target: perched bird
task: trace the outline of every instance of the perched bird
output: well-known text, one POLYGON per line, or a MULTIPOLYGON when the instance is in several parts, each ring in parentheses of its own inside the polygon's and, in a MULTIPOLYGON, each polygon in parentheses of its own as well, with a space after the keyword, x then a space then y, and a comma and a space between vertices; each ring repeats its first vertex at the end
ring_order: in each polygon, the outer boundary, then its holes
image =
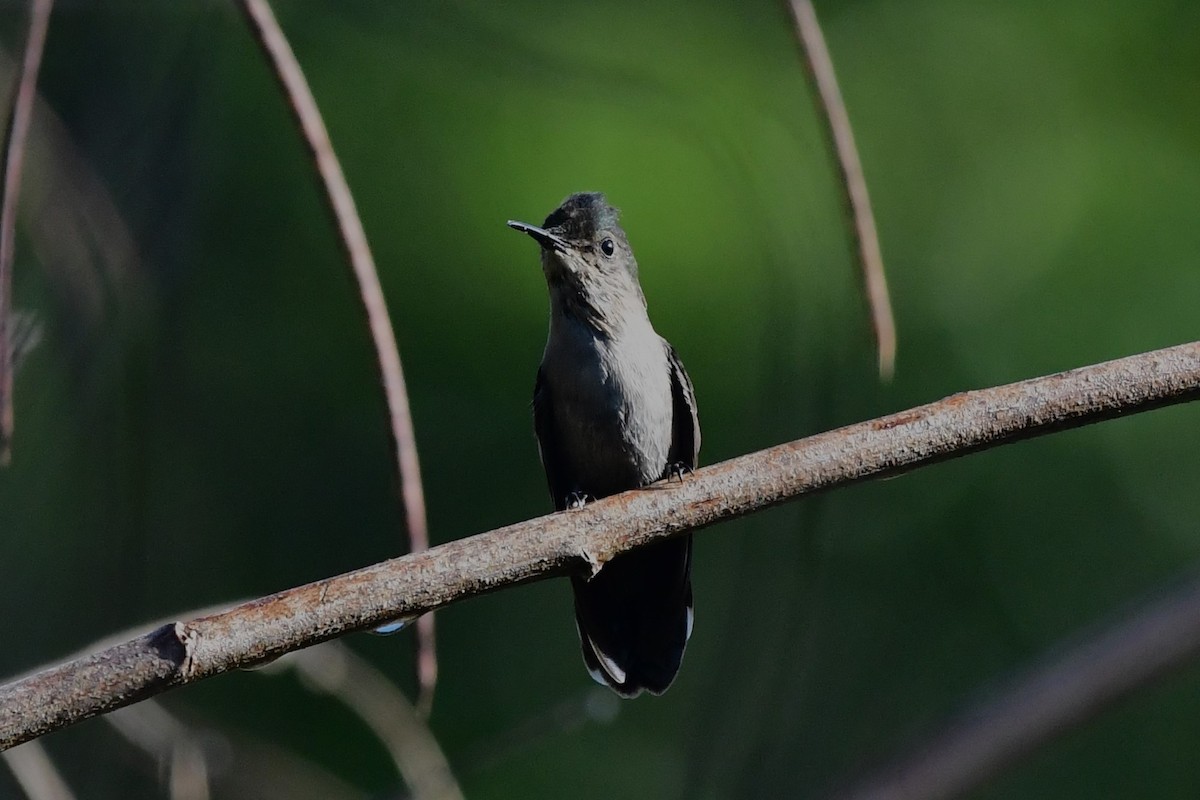
MULTIPOLYGON (((553 504, 559 511, 695 469, 701 441, 694 388, 674 348, 652 328, 638 277, 637 264, 615 209, 597 192, 570 195, 539 227, 510 220, 508 225, 538 242, 550 301, 549 332, 533 395, 534 426, 553 504)), ((658 542, 611 559, 593 578, 572 578, 576 617, 585 664, 594 678, 624 696, 665 692, 677 674, 692 627, 691 535, 658 542)))

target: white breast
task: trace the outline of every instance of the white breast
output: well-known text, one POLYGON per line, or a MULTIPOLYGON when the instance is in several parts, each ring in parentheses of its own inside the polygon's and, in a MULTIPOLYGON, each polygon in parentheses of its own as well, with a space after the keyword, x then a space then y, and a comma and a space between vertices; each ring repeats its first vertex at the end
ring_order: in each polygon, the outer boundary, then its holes
POLYGON ((543 359, 543 374, 554 400, 554 416, 559 446, 581 491, 598 497, 649 483, 660 478, 666 467, 672 432, 672 404, 669 367, 664 344, 643 313, 641 319, 627 320, 610 336, 599 336, 587 325, 568 319, 555 320, 543 359))

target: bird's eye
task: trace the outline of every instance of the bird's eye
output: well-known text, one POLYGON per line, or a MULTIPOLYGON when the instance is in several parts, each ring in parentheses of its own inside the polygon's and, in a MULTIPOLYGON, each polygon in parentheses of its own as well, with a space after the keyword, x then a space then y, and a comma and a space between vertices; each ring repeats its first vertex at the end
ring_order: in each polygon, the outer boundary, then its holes
POLYGON ((600 245, 602 253, 606 256, 612 256, 615 250, 615 246, 613 240, 610 238, 605 238, 600 245))

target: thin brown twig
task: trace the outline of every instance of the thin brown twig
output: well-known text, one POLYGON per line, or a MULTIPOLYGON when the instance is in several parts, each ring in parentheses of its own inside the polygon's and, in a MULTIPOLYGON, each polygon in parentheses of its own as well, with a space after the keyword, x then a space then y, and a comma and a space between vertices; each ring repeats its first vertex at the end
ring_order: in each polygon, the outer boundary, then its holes
MULTIPOLYGON (((243 0, 242 5, 248 22, 270 62, 317 167, 328 204, 335 219, 341 241, 353 269, 375 349, 391 423, 390 430, 406 518, 410 549, 414 553, 427 549, 429 545, 425 505, 413 424, 398 346, 376 268, 356 206, 320 112, 301 67, 267 0, 243 0)), ((434 617, 430 613, 417 620, 415 658, 419 693, 417 706, 425 715, 430 711, 437 678, 434 617)))
POLYGON ((879 373, 882 379, 889 381, 894 372, 897 343, 895 324, 886 279, 880 245, 865 178, 848 115, 837 81, 832 61, 811 0, 790 0, 789 5, 810 78, 816 88, 820 101, 818 105, 832 141, 844 189, 847 208, 852 223, 849 229, 860 264, 863 286, 878 350, 879 373))
MULTIPOLYGON (((685 481, 620 494, 571 511, 525 521, 262 598, 219 613, 165 626, 132 640, 0 686, 0 748, 9 747, 73 723, 178 686, 235 669, 253 666, 296 649, 513 585, 565 574, 593 572, 621 552, 804 496, 872 478, 888 476, 1015 441, 1200 398, 1200 341, 1005 386, 963 393, 927 405, 753 453, 696 471, 685 481)), ((1194 629, 1179 633, 1200 638, 1200 609, 1194 629)))
POLYGON ((1200 577, 1192 576, 1185 585, 1135 611, 1052 658, 1035 665, 1002 690, 985 697, 910 754, 865 779, 853 789, 836 796, 842 800, 944 800, 965 795, 1038 746, 1092 718, 1115 701, 1195 660, 1200 651, 1200 577))
POLYGON ((11 445, 14 427, 13 387, 12 306, 13 266, 15 251, 16 218, 25 146, 31 122, 37 83, 53 0, 32 0, 28 32, 23 59, 13 93, 11 110, 6 128, 3 160, 0 164, 2 192, 0 199, 0 466, 7 466, 11 457, 11 445))

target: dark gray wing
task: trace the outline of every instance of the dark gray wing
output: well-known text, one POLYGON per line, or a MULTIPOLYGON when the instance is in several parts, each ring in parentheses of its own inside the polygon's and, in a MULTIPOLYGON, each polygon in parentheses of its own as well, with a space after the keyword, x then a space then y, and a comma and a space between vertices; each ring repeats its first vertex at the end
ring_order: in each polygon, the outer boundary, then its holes
POLYGON ((693 469, 697 468, 701 437, 697 406, 693 385, 675 349, 664 339, 663 344, 666 349, 671 377, 671 388, 673 404, 673 429, 672 442, 668 458, 670 464, 683 464, 693 469))
POLYGON ((535 434, 538 441, 539 452, 553 504, 557 511, 565 510, 569 496, 574 489, 572 480, 562 458, 561 446, 558 442, 551 395, 551 389, 543 374, 543 370, 539 367, 535 384, 533 400, 533 411, 535 434))

